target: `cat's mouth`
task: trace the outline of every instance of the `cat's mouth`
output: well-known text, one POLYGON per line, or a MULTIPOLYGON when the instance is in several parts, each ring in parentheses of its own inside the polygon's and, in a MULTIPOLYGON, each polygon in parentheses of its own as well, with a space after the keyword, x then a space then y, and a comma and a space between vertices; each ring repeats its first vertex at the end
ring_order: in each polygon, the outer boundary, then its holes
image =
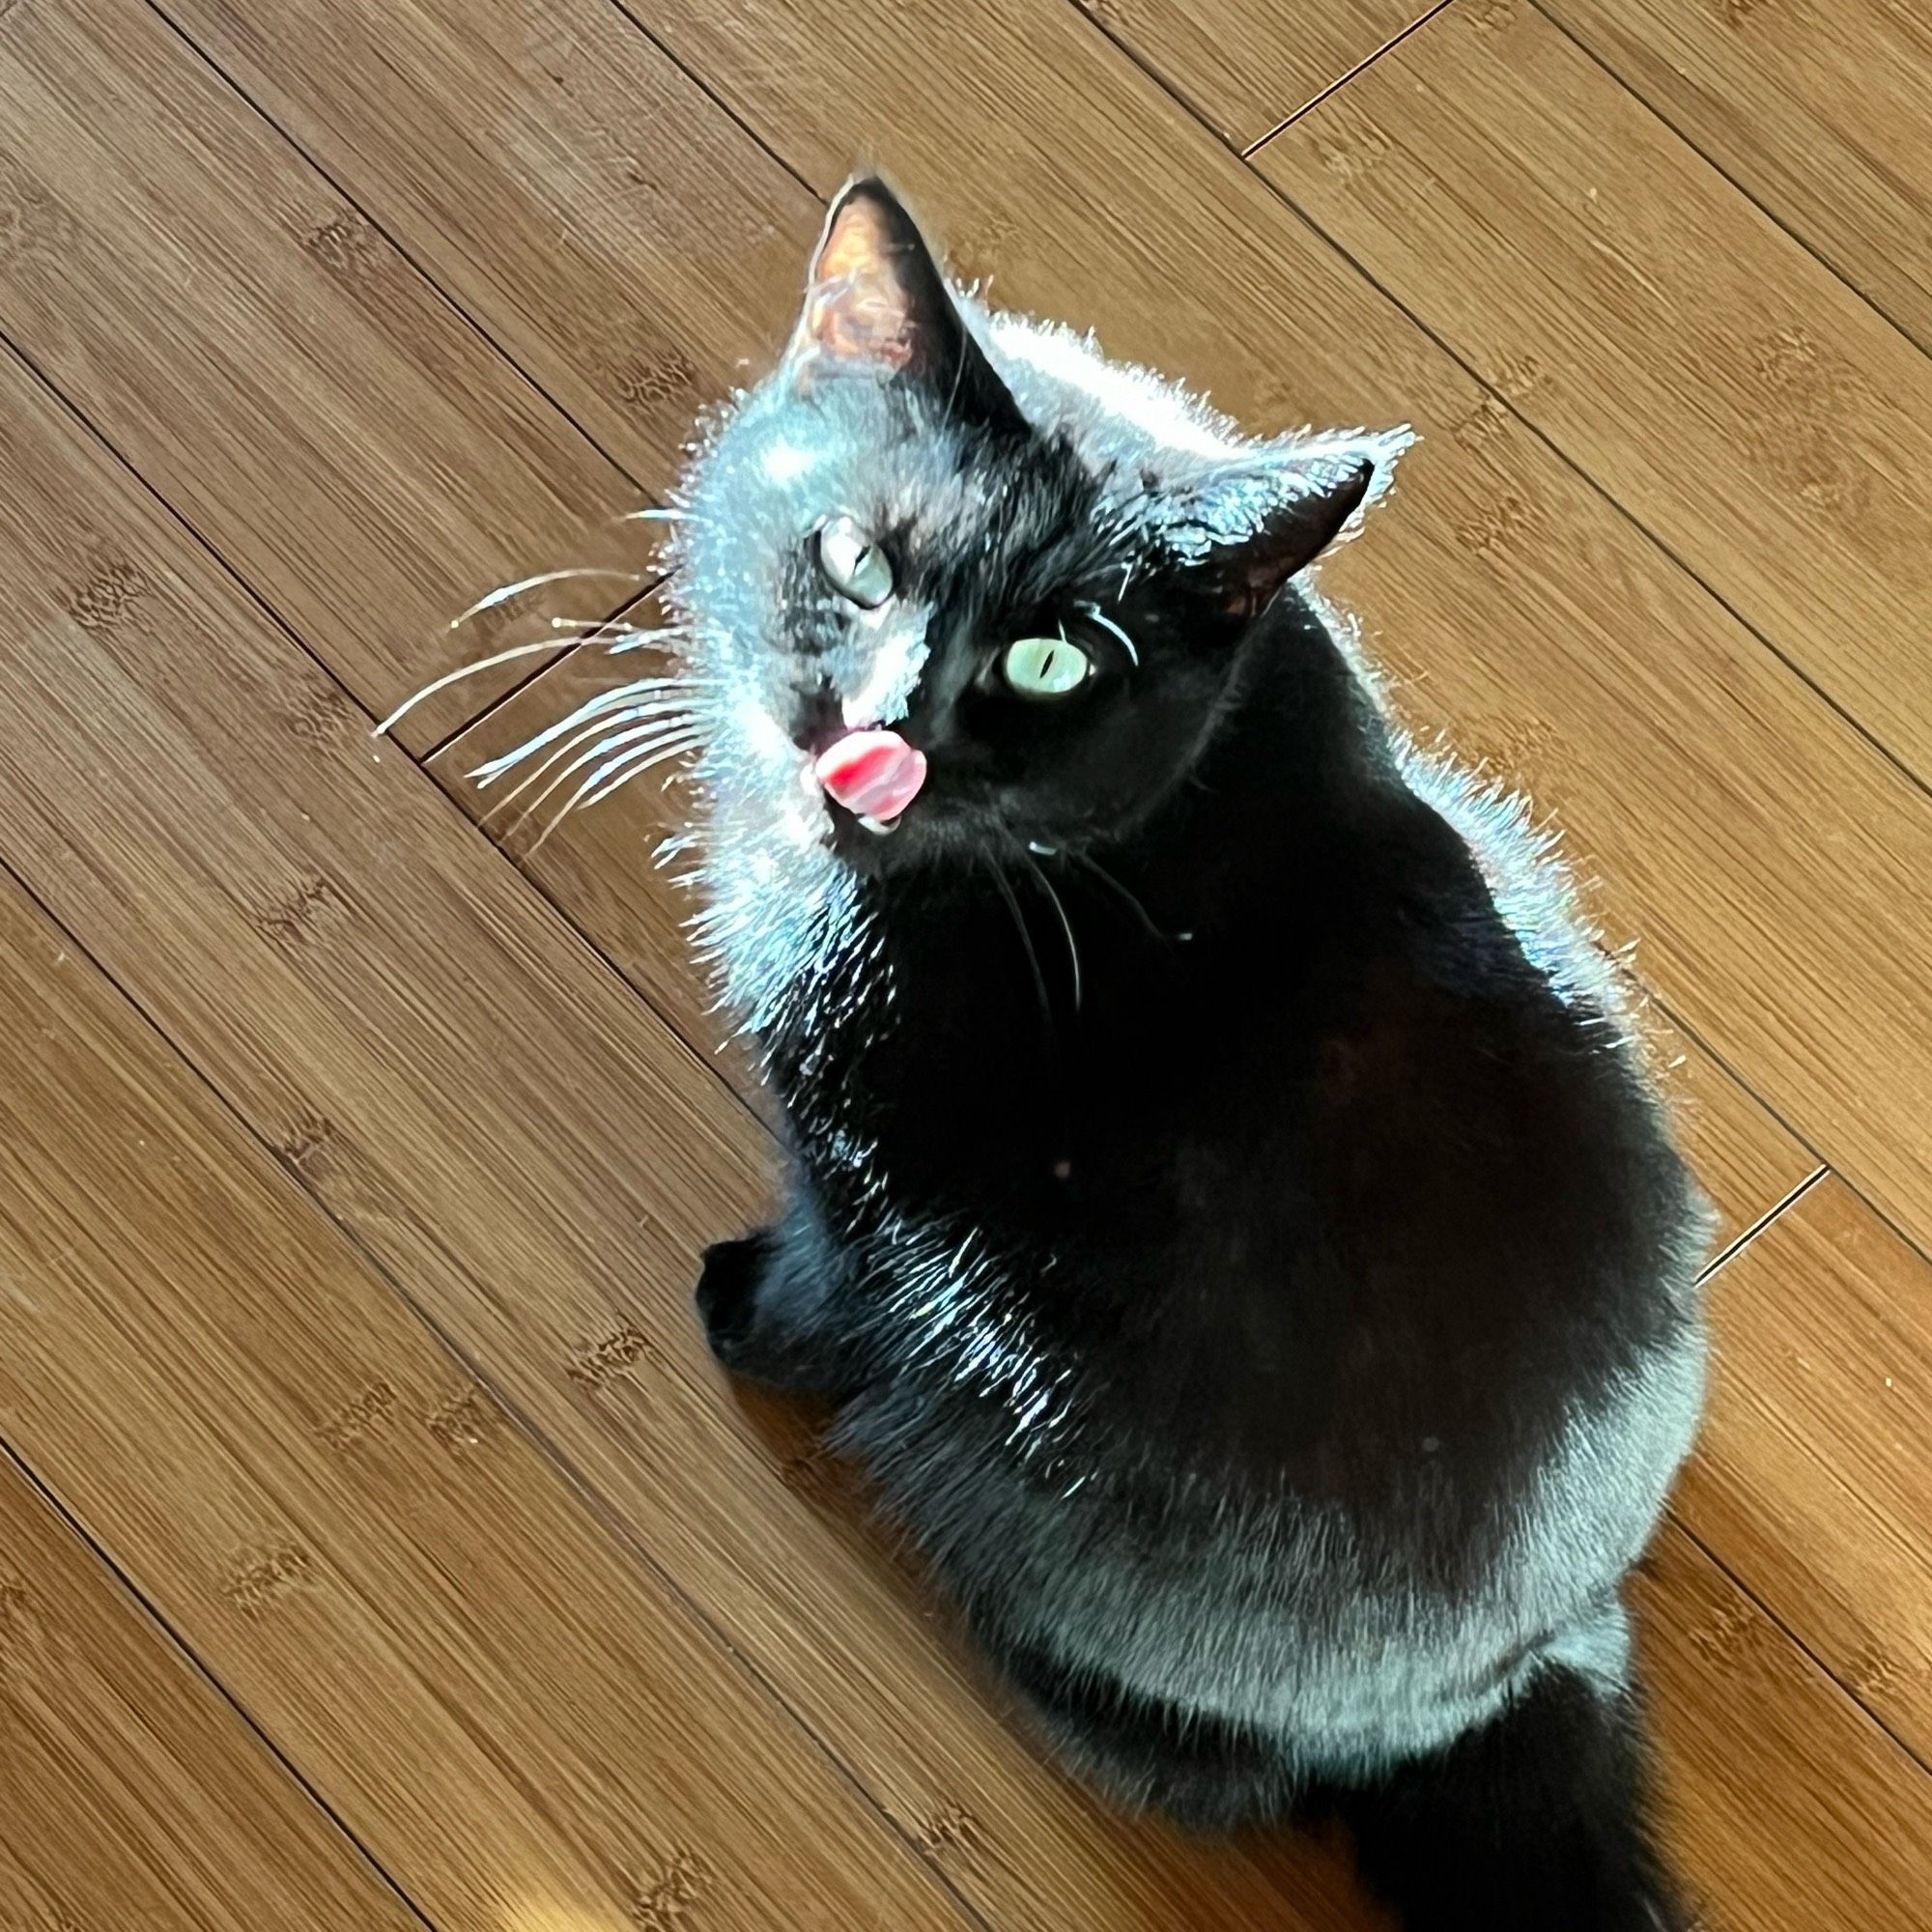
POLYGON ((895 731, 875 728, 847 731, 827 746, 813 762, 813 775, 829 799, 848 812, 862 829, 875 836, 889 835, 924 785, 928 769, 926 756, 895 731))
POLYGON ((800 775, 823 804, 830 821, 829 844, 847 864, 868 873, 900 870, 975 853, 1003 828, 992 822, 988 804, 960 789, 953 774, 933 771, 925 753, 890 728, 867 726, 842 731, 807 749, 808 763, 800 775))

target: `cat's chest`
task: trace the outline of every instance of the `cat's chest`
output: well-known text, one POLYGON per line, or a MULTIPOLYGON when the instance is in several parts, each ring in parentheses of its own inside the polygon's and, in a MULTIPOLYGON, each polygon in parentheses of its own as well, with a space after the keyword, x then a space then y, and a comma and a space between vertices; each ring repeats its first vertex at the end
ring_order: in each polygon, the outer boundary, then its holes
POLYGON ((1616 1088, 1588 1072, 1601 1060, 1529 1003, 1447 989, 1400 952, 1331 926, 1297 946, 1174 941, 1155 947, 1123 925, 1081 923, 1076 998, 1073 950, 1023 949, 1009 923, 964 919, 908 929, 895 948, 890 996, 851 1009, 834 1034, 810 1036, 791 1057, 788 1093, 809 1162, 821 1151, 850 1176, 864 1151, 867 1186, 1025 1236, 1158 1260, 1171 1249, 1226 1273, 1292 1278, 1310 1245, 1347 1256, 1356 1273, 1421 1264, 1481 1266, 1517 1226, 1542 1250, 1564 1239, 1551 1215, 1603 1180, 1603 1147, 1618 1137, 1616 1088))

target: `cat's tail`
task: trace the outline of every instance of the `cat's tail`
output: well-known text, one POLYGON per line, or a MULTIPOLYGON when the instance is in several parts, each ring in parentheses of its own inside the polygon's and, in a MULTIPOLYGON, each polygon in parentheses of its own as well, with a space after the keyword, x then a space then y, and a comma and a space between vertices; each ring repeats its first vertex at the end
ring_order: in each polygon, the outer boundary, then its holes
POLYGON ((1435 1757, 1405 1765, 1378 1784, 1337 1795, 1338 1806, 1354 1833, 1361 1877, 1400 1912, 1405 1932, 1686 1932, 1691 1921, 1646 1828, 1646 1759, 1635 1697, 1561 1664, 1547 1666, 1499 1716, 1435 1757))

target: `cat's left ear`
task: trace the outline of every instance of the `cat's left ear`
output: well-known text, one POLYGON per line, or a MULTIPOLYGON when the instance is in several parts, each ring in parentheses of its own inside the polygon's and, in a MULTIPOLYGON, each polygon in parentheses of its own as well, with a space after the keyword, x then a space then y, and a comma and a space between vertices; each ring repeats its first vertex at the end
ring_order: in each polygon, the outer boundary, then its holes
POLYGON ((789 353, 804 379, 826 367, 924 384, 955 419, 1006 430, 1025 429, 1017 406, 970 331, 921 232, 897 197, 876 177, 851 182, 835 200, 812 261, 805 302, 789 353))
POLYGON ((1170 549, 1206 582, 1214 600, 1228 610, 1258 614, 1292 579, 1357 526, 1363 514, 1387 491, 1396 461, 1413 439, 1406 428, 1379 435, 1330 439, 1282 451, 1264 449, 1212 471, 1169 504, 1163 535, 1170 549))

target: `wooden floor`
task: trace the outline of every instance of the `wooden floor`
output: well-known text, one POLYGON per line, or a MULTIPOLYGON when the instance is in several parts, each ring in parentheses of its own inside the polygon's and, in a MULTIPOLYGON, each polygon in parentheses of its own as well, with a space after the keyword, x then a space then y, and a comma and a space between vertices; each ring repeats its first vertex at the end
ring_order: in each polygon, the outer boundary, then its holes
POLYGON ((0 0, 0 1927, 6 1932, 1137 1932, 1370 1926, 1334 1847, 1288 1835, 1210 1848, 1105 1813, 1043 1766, 799 1415, 748 1402, 709 1366, 686 1307, 697 1249, 756 1211, 770 1146, 711 1034, 649 846, 671 801, 636 786, 531 851, 463 775, 613 670, 600 652, 521 658, 447 691, 379 746, 370 724, 438 672, 614 611, 645 590, 635 508, 667 486, 693 416, 781 341, 825 196, 858 161, 883 163, 998 301, 1097 326, 1110 351, 1184 373, 1256 427, 1415 420, 1424 436, 1394 506, 1332 570, 1418 720, 1529 785, 1655 998, 1693 1153, 1724 1214, 1714 1414, 1637 1593, 1679 1853, 1716 1932, 1910 1932, 1932 1923, 1932 15, 1918 0, 0 0), (571 565, 615 573, 558 580, 452 631, 449 618, 496 584, 571 565))

